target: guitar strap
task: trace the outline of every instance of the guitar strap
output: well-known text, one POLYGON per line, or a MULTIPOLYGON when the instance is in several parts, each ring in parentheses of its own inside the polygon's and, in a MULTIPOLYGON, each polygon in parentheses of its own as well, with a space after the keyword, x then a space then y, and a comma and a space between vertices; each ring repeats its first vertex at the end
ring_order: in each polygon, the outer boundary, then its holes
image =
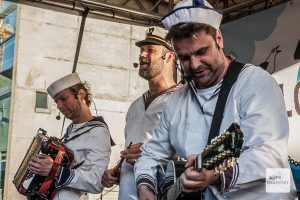
POLYGON ((227 71, 223 79, 223 82, 221 86, 219 95, 214 112, 214 113, 211 125, 208 139, 207 144, 210 144, 211 140, 217 136, 219 135, 221 122, 222 122, 224 110, 228 96, 233 84, 235 83, 239 75, 239 74, 244 66, 244 64, 236 61, 232 61, 229 66, 227 71))

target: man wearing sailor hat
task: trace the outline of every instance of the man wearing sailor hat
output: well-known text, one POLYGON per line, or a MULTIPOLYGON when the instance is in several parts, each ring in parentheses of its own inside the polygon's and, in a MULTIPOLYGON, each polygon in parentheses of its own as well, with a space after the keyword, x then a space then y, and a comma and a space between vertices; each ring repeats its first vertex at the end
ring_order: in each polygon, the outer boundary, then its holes
POLYGON ((181 63, 189 83, 172 94, 165 107, 160 120, 154 132, 152 139, 141 148, 141 156, 135 166, 135 176, 139 191, 139 200, 154 199, 159 192, 156 182, 156 166, 163 161, 170 160, 175 153, 187 160, 186 168, 178 180, 182 191, 181 196, 189 195, 190 192, 205 189, 205 199, 232 199, 236 200, 245 199, 297 199, 293 179, 289 179, 288 192, 278 192, 275 187, 271 193, 267 192, 266 171, 271 168, 289 169, 287 150, 288 136, 289 132, 287 115, 281 90, 275 80, 265 71, 251 64, 240 64, 223 53, 224 44, 222 34, 219 28, 222 17, 220 12, 212 8, 206 0, 185 0, 178 3, 172 12, 163 18, 162 22, 169 31, 167 37, 171 42, 177 57, 181 63), (238 124, 244 135, 243 149, 237 165, 224 168, 220 174, 215 174, 213 170, 205 169, 195 171, 193 165, 197 154, 201 154, 207 144, 212 123, 218 98, 223 84, 223 80, 228 71, 234 71, 238 68, 241 70, 231 88, 224 106, 224 112, 221 116, 220 123, 217 134, 226 129, 234 122, 238 124))
MULTIPOLYGON (((108 127, 101 116, 93 117, 89 107, 92 101, 91 94, 86 82, 82 82, 77 73, 71 73, 59 79, 51 84, 47 90, 49 94, 54 100, 60 112, 68 119, 73 122, 68 127, 62 141, 74 154, 74 161, 70 167, 64 166, 60 166, 55 175, 56 182, 55 186, 58 190, 53 199, 56 200, 79 200, 82 195, 87 192, 92 193, 101 193, 104 187, 101 183, 101 179, 103 172, 107 169, 111 152, 111 147, 114 143, 111 138, 108 127)), ((49 156, 42 154, 38 154, 29 162, 30 170, 32 173, 47 177, 53 165, 53 159, 49 156)))
POLYGON ((119 200, 137 200, 137 189, 134 177, 134 166, 136 161, 139 157, 141 145, 149 140, 152 136, 153 131, 160 117, 165 104, 169 96, 178 88, 174 78, 175 56, 171 47, 170 43, 165 40, 165 38, 167 31, 162 28, 156 26, 152 26, 146 29, 145 38, 135 43, 140 49, 139 62, 139 75, 147 81, 149 86, 149 90, 145 92, 131 104, 126 116, 125 137, 125 146, 128 146, 132 141, 132 145, 127 149, 121 152, 120 153, 122 158, 126 160, 121 165, 120 173, 115 173, 116 170, 112 169, 106 170, 103 176, 102 182, 104 186, 111 187, 119 181, 119 200))

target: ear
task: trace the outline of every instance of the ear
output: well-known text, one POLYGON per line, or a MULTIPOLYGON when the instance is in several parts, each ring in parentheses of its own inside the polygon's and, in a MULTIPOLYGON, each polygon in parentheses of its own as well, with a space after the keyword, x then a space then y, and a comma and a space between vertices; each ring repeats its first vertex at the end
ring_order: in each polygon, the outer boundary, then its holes
POLYGON ((222 34, 219 28, 218 30, 217 28, 216 33, 216 41, 219 48, 222 49, 224 48, 224 44, 222 34))
POLYGON ((169 61, 175 60, 175 54, 172 52, 170 51, 166 53, 166 59, 167 57, 166 62, 171 62, 169 61))
POLYGON ((80 89, 77 94, 77 99, 82 100, 80 101, 84 100, 86 94, 84 90, 82 89, 80 89))

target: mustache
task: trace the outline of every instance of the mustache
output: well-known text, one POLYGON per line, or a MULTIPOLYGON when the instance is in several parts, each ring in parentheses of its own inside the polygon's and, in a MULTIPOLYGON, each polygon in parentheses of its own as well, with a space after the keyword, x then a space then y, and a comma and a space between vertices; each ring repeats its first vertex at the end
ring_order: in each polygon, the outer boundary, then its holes
POLYGON ((140 65, 147 64, 151 63, 150 62, 150 60, 146 59, 139 59, 140 65))

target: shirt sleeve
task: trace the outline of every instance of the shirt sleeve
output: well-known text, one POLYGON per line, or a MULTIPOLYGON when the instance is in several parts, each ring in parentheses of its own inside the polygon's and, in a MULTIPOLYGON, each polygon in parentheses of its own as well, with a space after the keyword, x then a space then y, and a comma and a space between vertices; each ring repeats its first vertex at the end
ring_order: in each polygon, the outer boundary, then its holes
POLYGON ((104 188, 101 183, 101 179, 104 172, 108 167, 111 152, 110 137, 109 131, 105 128, 101 127, 96 127, 98 128, 91 129, 87 135, 83 135, 78 138, 83 137, 85 139, 81 140, 86 146, 86 155, 81 166, 77 168, 73 169, 68 167, 61 167, 60 171, 58 175, 57 188, 68 187, 82 191, 93 193, 100 193, 104 188))
POLYGON ((156 168, 161 162, 165 162, 171 159, 171 157, 175 152, 170 142, 168 130, 169 128, 169 116, 167 107, 166 106, 158 123, 158 124, 154 130, 153 137, 146 143, 141 147, 142 152, 140 157, 134 166, 135 170, 135 176, 136 182, 138 187, 142 185, 147 185, 151 189, 154 194, 158 194, 156 179, 156 168))
POLYGON ((244 134, 244 142, 243 151, 239 159, 239 176, 236 184, 244 184, 258 180, 264 180, 266 177, 266 168, 283 168, 288 167, 287 156, 287 147, 289 130, 287 114, 282 93, 276 81, 263 70, 256 70, 260 73, 252 73, 246 84, 238 92, 238 105, 241 129, 244 134))

